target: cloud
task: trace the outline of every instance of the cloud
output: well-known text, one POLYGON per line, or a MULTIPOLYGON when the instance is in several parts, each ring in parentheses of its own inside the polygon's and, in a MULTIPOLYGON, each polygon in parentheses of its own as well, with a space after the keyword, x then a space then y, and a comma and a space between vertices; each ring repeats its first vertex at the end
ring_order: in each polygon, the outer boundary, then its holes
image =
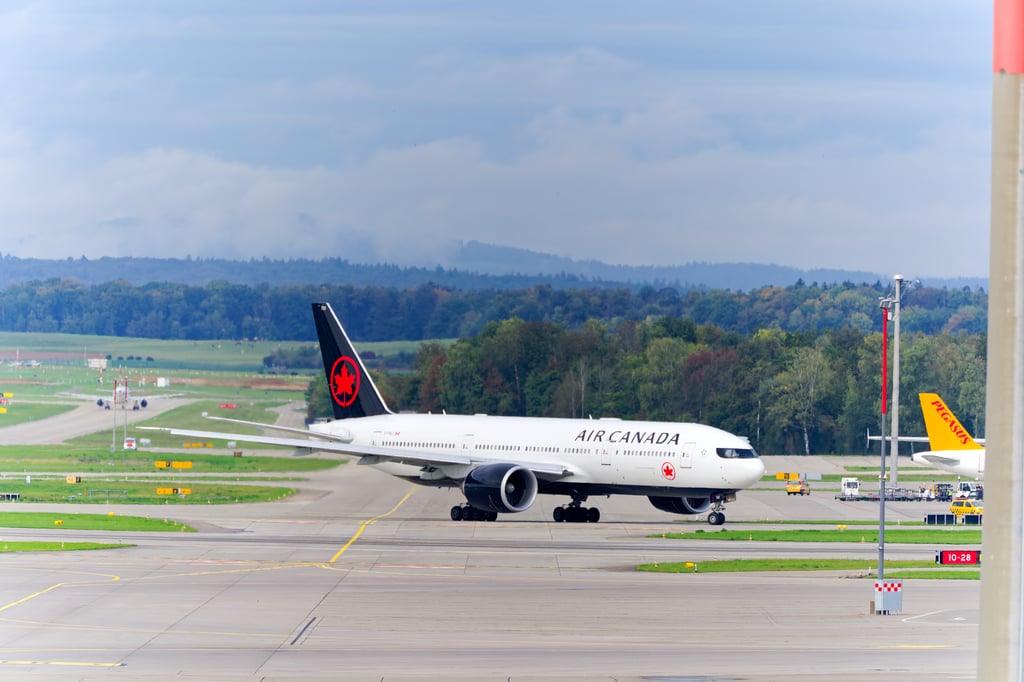
POLYGON ((0 241, 7 254, 43 257, 138 255, 250 257, 341 257, 427 264, 447 258, 453 240, 477 240, 615 263, 658 265, 702 261, 748 261, 946 276, 987 274, 990 82, 975 73, 978 27, 957 2, 932 4, 917 33, 906 31, 916 20, 909 9, 865 2, 863 7, 773 2, 748 6, 742 23, 714 5, 644 3, 642 8, 590 2, 590 12, 530 3, 517 7, 428 5, 401 2, 328 8, 316 3, 249 11, 249 5, 178 6, 142 11, 131 5, 95 5, 73 17, 58 4, 33 4, 13 13, 18 32, 0 28, 0 73, 16 85, 0 95, 0 241))

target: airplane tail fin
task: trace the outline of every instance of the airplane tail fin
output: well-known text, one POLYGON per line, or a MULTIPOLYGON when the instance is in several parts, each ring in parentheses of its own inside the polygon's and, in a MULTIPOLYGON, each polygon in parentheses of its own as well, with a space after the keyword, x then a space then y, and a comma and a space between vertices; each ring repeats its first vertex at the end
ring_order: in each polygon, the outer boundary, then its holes
POLYGON ((334 414, 336 419, 382 415, 390 412, 329 303, 312 303, 312 309, 334 414))
POLYGON ((929 440, 932 450, 969 450, 982 448, 967 431, 940 397, 934 393, 920 393, 919 397, 929 440))

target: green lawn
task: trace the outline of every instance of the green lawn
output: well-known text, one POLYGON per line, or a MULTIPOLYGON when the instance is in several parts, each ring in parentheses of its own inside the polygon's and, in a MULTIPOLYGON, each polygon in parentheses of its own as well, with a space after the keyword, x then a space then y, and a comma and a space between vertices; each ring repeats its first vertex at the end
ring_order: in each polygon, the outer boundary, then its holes
MULTIPOLYGON (((878 574, 862 560, 856 559, 750 559, 718 560, 695 562, 669 562, 637 565, 638 571, 670 573, 703 573, 724 572, 835 571, 852 572, 857 576, 876 578, 878 574)), ((980 579, 980 570, 936 565, 933 561, 919 560, 885 561, 885 578, 952 579, 980 579), (923 569, 915 571, 906 569, 923 569)))
POLYGON ((180 474, 247 474, 300 473, 328 469, 339 465, 342 460, 303 457, 235 456, 210 452, 205 449, 198 449, 175 452, 131 451, 117 450, 113 455, 109 452, 109 443, 106 448, 68 445, 16 446, 0 446, 0 486, 4 481, 23 479, 25 473, 58 473, 63 475, 96 474, 114 475, 119 474, 158 476, 173 478, 180 474), (172 462, 191 462, 191 469, 177 469, 172 466, 172 462), (157 468, 156 462, 168 462, 168 468, 157 468))
POLYGON ((55 512, 21 512, 1 511, 0 516, 0 528, 51 528, 77 530, 96 530, 132 532, 139 531, 183 532, 195 532, 194 528, 181 523, 162 518, 155 518, 106 514, 87 514, 55 512))
POLYGON ((10 404, 6 413, 0 413, 0 427, 11 426, 22 423, 43 419, 61 414, 75 409, 75 405, 55 403, 34 403, 23 402, 10 404))
MULTIPOLYGON (((278 349, 292 349, 312 346, 314 342, 282 341, 187 340, 164 340, 144 338, 47 333, 15 332, 0 332, 0 347, 21 349, 22 360, 34 359, 41 354, 63 354, 68 356, 60 361, 68 367, 83 366, 86 357, 110 357, 110 367, 123 367, 131 372, 194 369, 255 373, 263 370, 263 359, 278 349)), ((356 346, 360 352, 373 351, 379 358, 417 352, 422 342, 415 341, 362 342, 356 339, 356 346)), ((3 368, 16 375, 33 376, 55 372, 54 365, 48 364, 37 367, 3 368)), ((439 341, 446 344, 451 343, 451 339, 439 341)), ((310 375, 319 369, 309 369, 310 375)))
MULTIPOLYGON (((670 539, 787 542, 858 542, 878 544, 878 529, 859 528, 843 530, 835 529, 796 529, 774 530, 722 530, 716 531, 696 530, 691 532, 660 534, 649 536, 670 539)), ((958 527, 928 528, 887 528, 885 532, 885 544, 937 544, 944 545, 981 544, 981 529, 958 527)))
POLYGON ((204 482, 182 478, 168 478, 165 482, 126 480, 119 478, 83 478, 80 484, 69 484, 63 479, 45 479, 35 476, 29 484, 24 478, 0 480, 0 493, 18 493, 21 501, 3 501, 0 505, 23 505, 27 503, 60 503, 91 504, 113 503, 124 504, 215 504, 264 502, 282 499, 296 493, 295 489, 286 487, 204 482), (161 489, 178 489, 178 493, 160 494, 161 489))
POLYGON ((19 552, 79 551, 84 550, 118 549, 135 546, 131 544, 97 543, 87 542, 40 542, 24 541, 14 542, 0 541, 0 553, 19 552))

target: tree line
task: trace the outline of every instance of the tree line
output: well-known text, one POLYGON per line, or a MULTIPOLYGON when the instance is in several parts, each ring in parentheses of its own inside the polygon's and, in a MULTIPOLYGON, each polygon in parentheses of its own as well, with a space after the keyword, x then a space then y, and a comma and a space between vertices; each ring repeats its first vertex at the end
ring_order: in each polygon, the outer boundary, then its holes
MULTIPOLYGON (((812 333, 850 328, 866 333, 880 326, 878 299, 888 293, 888 285, 823 284, 771 286, 745 291, 664 288, 556 289, 544 284, 521 289, 456 289, 430 284, 409 288, 325 284, 280 286, 235 284, 218 280, 200 287, 166 282, 134 286, 123 280, 87 285, 68 278, 13 285, 0 292, 0 331, 47 332, 189 340, 220 339, 315 340, 309 305, 314 301, 331 301, 353 338, 365 340, 417 340, 476 336, 493 322, 515 318, 578 330, 594 319, 614 328, 626 322, 639 322, 653 316, 677 317, 747 336, 764 329, 812 333)), ((903 331, 930 334, 985 332, 988 295, 982 290, 919 288, 906 297, 902 317, 903 331)))
MULTIPOLYGON (((572 330, 556 324, 514 318, 487 323, 481 333, 446 346, 433 342, 423 344, 413 360, 411 372, 375 372, 375 379, 390 407, 397 410, 580 418, 611 417, 707 423, 747 437, 758 451, 770 454, 867 453, 867 433, 879 433, 881 398, 881 331, 864 332, 852 327, 815 332, 763 328, 748 336, 684 318, 666 315, 612 324, 592 319, 572 330)), ((925 435, 917 393, 931 390, 943 395, 972 434, 984 433, 985 365, 986 339, 984 333, 901 333, 900 421, 903 435, 925 435)), ((312 382, 307 395, 310 419, 331 414, 325 378, 321 374, 312 382)))

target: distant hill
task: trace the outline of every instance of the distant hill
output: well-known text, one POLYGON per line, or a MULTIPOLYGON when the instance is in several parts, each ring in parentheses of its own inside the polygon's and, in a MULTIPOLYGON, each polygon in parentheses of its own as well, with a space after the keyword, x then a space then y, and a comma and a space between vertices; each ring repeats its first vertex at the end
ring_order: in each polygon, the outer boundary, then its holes
MULTIPOLYGON (((579 260, 527 250, 469 241, 461 244, 457 252, 457 266, 463 270, 487 274, 519 273, 526 274, 560 274, 600 281, 627 283, 631 285, 654 284, 684 288, 705 288, 744 291, 771 285, 787 286, 802 280, 806 283, 839 283, 870 284, 890 281, 892 276, 872 272, 829 269, 804 270, 772 264, 695 262, 677 266, 634 266, 612 265, 592 260, 579 260)), ((987 278, 962 278, 930 279, 923 284, 938 288, 987 288, 987 278)))
MULTIPOLYGON (((427 283, 458 290, 518 289, 545 284, 557 289, 590 288, 630 288, 722 289, 745 291, 769 285, 787 286, 799 282, 871 284, 888 281, 892 276, 869 272, 819 269, 803 270, 784 266, 747 263, 691 263, 677 266, 649 267, 611 265, 597 261, 579 261, 559 256, 471 241, 458 244, 449 263, 426 267, 402 267, 386 264, 356 264, 340 258, 276 260, 267 258, 238 261, 213 258, 176 259, 123 257, 116 258, 47 260, 0 255, 0 289, 27 282, 67 278, 89 285, 119 280, 138 286, 154 282, 168 282, 203 286, 215 280, 240 284, 277 286, 319 284, 346 284, 406 289, 427 283)), ((987 288, 987 280, 978 278, 928 280, 925 285, 940 288, 987 288)))

